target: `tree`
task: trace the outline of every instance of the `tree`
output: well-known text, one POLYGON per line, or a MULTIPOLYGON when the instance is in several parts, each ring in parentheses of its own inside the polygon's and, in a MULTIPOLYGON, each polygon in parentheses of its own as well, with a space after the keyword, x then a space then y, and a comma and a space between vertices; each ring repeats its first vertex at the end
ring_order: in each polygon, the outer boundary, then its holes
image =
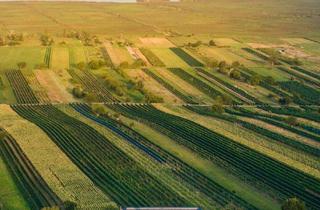
POLYGON ((17 65, 20 70, 23 69, 27 66, 26 62, 18 62, 17 65))
POLYGON ((70 201, 66 201, 65 200, 64 205, 65 210, 75 210, 77 206, 78 205, 74 202, 70 201))
POLYGON ((275 85, 276 84, 275 79, 271 76, 267 76, 264 80, 267 84, 271 85, 275 85))
POLYGON ((272 66, 273 66, 279 62, 277 57, 275 55, 271 55, 271 57, 270 55, 268 60, 271 65, 272 66))
POLYGON ((261 80, 261 76, 257 74, 253 75, 250 79, 250 84, 255 86, 260 84, 261 80))
POLYGON ((241 78, 241 74, 239 70, 234 70, 230 73, 230 77, 234 79, 239 80, 241 78))
POLYGON ((83 87, 78 86, 76 87, 74 87, 72 91, 72 94, 77 98, 82 98, 86 95, 83 89, 81 88, 83 87))
POLYGON ((281 210, 306 210, 306 208, 305 203, 297 198, 293 197, 295 198, 290 198, 285 201, 281 207, 281 210))
POLYGON ((240 67, 240 62, 238 61, 234 61, 231 66, 232 68, 236 69, 240 67))
POLYGON ((224 112, 224 108, 222 102, 218 101, 214 101, 211 108, 214 113, 216 113, 220 114, 224 112))
POLYGON ((227 63, 225 61, 221 61, 218 66, 219 67, 218 71, 223 74, 227 74, 228 70, 227 67, 227 63))
POLYGON ((216 46, 216 43, 212 40, 209 41, 209 46, 216 46))
POLYGON ((282 105, 289 105, 291 102, 291 98, 286 96, 287 97, 283 97, 279 99, 279 103, 282 105))
POLYGON ((78 62, 80 63, 76 64, 77 68, 81 70, 84 70, 86 66, 85 62, 78 62))
POLYGON ((298 125, 298 121, 296 117, 290 116, 287 118, 286 117, 286 121, 289 125, 294 126, 298 125))

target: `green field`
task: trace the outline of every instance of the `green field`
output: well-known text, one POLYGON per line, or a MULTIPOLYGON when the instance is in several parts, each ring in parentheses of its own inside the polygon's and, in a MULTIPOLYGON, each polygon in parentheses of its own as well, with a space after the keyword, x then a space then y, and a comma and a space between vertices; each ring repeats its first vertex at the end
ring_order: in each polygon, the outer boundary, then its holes
POLYGON ((45 48, 41 47, 27 46, 29 47, 1 47, 0 50, 0 55, 1 59, 0 66, 0 71, 5 70, 13 69, 17 69, 17 63, 22 62, 26 62, 27 66, 26 68, 28 69, 32 69, 36 67, 36 65, 42 64, 44 61, 43 62, 45 52, 45 48))
POLYGON ((320 49, 320 5, 318 0, 240 0, 184 0, 180 2, 134 3, 28 1, 4 2, 0 2, 0 210, 54 210, 117 210, 123 207, 198 207, 204 210, 320 210, 320 49), (295 198, 307 208, 283 208, 295 198))

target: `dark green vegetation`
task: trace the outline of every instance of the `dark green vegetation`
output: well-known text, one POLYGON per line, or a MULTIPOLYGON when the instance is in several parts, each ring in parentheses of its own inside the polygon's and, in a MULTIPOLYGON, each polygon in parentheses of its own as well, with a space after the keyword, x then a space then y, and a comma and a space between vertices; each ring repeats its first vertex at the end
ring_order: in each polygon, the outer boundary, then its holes
POLYGON ((21 71, 17 70, 12 70, 5 73, 9 81, 16 98, 18 103, 25 104, 31 103, 30 104, 34 103, 38 103, 38 101, 32 90, 29 85, 22 73, 21 71))
MULTIPOLYGON (((24 198, 28 201, 29 204, 32 209, 40 209, 44 207, 48 207, 63 206, 62 202, 48 186, 39 174, 30 161, 16 142, 11 136, 5 133, 0 142, 0 150, 1 154, 10 170, 11 173, 23 194, 24 198)), ((2 129, 0 132, 4 132, 2 129)))
POLYGON ((320 188, 319 180, 291 168, 279 162, 267 157, 229 139, 203 127, 190 121, 171 115, 160 112, 151 106, 144 106, 140 107, 132 106, 114 106, 115 109, 131 117, 141 119, 149 125, 154 127, 200 155, 213 161, 215 161, 217 158, 233 167, 239 175, 244 174, 251 177, 256 181, 262 178, 265 184, 281 193, 285 197, 293 194, 304 200, 311 208, 319 208, 320 204, 316 195, 312 192, 318 192, 320 188), (298 180, 304 180, 303 184, 298 180))
POLYGON ((320 37, 319 33, 320 5, 316 0, 301 1, 297 0, 270 1, 230 0, 203 0, 187 1, 179 3, 153 3, 123 4, 64 2, 0 2, 0 128, 0 189, 0 209, 26 210, 47 207, 54 209, 88 209, 97 210, 104 206, 109 210, 130 206, 175 206, 200 207, 204 210, 227 209, 262 209, 266 210, 319 209, 320 181, 320 37))
POLYGON ((15 106, 12 108, 25 118, 36 124, 46 132, 52 139, 90 179, 103 191, 111 197, 114 201, 123 206, 183 206, 188 205, 188 201, 183 200, 180 196, 169 189, 162 183, 152 176, 128 156, 116 147, 94 129, 83 123, 72 118, 50 105, 45 105, 41 106, 15 106))
POLYGON ((180 48, 169 48, 177 55, 188 64, 193 67, 199 67, 204 65, 189 54, 184 50, 180 48))

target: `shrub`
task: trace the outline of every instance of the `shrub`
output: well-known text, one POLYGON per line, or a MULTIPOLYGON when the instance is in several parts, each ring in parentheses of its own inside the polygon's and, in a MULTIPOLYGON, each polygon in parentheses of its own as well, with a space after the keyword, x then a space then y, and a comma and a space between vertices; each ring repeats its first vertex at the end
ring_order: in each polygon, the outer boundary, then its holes
POLYGON ((250 81, 250 84, 256 86, 254 85, 259 85, 261 81, 261 76, 257 74, 256 74, 252 76, 249 81, 250 81))
POLYGON ((78 86, 76 87, 74 87, 72 91, 72 94, 77 98, 82 98, 86 95, 82 87, 78 86))
POLYGON ((292 125, 290 126, 295 126, 299 124, 297 118, 292 116, 288 116, 290 117, 286 118, 286 120, 285 120, 287 124, 292 125))
POLYGON ((77 206, 78 205, 74 202, 70 201, 66 201, 65 200, 64 205, 65 210, 75 210, 77 206))
POLYGON ((281 207, 282 210, 306 210, 306 207, 303 201, 302 201, 297 198, 290 198, 286 200, 281 207))
POLYGON ((239 70, 234 70, 230 73, 230 77, 234 79, 239 80, 241 78, 241 74, 239 70))

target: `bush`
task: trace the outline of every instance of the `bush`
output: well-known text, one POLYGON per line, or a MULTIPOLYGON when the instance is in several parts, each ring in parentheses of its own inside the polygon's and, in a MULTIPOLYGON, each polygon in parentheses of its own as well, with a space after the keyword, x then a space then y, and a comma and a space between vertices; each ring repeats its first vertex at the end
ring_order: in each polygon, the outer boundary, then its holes
POLYGON ((286 118, 286 120, 285 120, 287 124, 292 125, 290 126, 295 126, 299 124, 297 118, 292 116, 288 116, 290 117, 286 118))
POLYGON ((91 107, 92 112, 96 114, 97 115, 107 116, 108 114, 107 110, 105 106, 100 104, 93 104, 91 107))
POLYGON ((93 60, 89 62, 88 65, 90 69, 94 69, 95 70, 101 68, 104 64, 105 63, 101 60, 93 60))
POLYGON ((275 79, 271 76, 267 76, 264 80, 267 84, 271 85, 275 85, 276 84, 275 79))
POLYGON ((252 76, 249 81, 251 85, 255 86, 260 84, 261 80, 261 76, 257 74, 256 74, 252 76))
POLYGON ((17 65, 19 69, 22 69, 26 68, 27 65, 26 62, 18 62, 17 65))
POLYGON ((78 205, 74 202, 70 201, 65 201, 63 205, 64 205, 65 210, 75 210, 77 206, 78 205))
POLYGON ((287 199, 281 207, 281 210, 306 210, 306 208, 305 203, 297 198, 291 198, 287 199))
POLYGON ((230 77, 237 80, 241 79, 241 74, 239 70, 234 70, 230 73, 230 77))
POLYGON ((121 62, 119 66, 120 68, 125 69, 129 68, 129 63, 126 61, 122 62, 121 62))
POLYGON ((282 105, 289 105, 291 102, 292 101, 290 97, 284 97, 279 99, 279 103, 282 105))
POLYGON ((72 91, 72 94, 77 98, 81 98, 85 97, 86 94, 85 93, 83 89, 81 88, 83 87, 78 86, 76 87, 74 87, 72 91))

